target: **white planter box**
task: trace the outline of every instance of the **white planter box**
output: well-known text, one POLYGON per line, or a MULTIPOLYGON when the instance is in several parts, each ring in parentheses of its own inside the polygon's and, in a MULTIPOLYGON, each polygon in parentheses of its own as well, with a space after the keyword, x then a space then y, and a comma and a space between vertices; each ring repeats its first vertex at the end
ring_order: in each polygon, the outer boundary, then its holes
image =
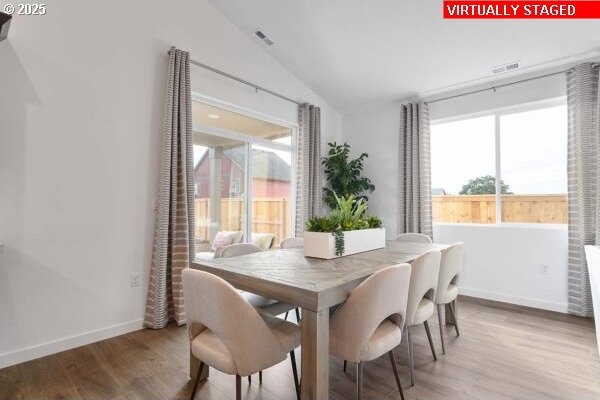
MULTIPOLYGON (((344 231, 345 243, 345 249, 344 256, 368 251, 385 247, 385 229, 369 229, 349 231, 344 231)), ((308 257, 313 257, 327 259, 332 259, 338 257, 335 253, 335 238, 331 233, 313 232, 308 232, 304 231, 304 255, 308 257)))

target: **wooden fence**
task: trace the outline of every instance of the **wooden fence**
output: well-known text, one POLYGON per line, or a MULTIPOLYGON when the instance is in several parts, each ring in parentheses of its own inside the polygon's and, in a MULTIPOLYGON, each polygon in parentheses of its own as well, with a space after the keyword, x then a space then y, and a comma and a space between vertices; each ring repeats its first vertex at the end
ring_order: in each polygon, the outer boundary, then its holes
MULTIPOLYGON (((502 195, 502 221, 518 223, 544 223, 567 224, 567 194, 542 194, 540 195, 502 195)), ((433 222, 471 223, 490 224, 496 223, 495 212, 495 195, 434 195, 432 199, 433 222)))
MULTIPOLYGON (((252 227, 251 231, 255 233, 271 233, 275 235, 275 245, 277 245, 285 238, 293 236, 291 219, 292 213, 290 199, 284 198, 258 198, 253 200, 252 209, 252 227)), ((244 215, 244 200, 240 198, 221 198, 221 213, 218 230, 238 231, 242 230, 242 223, 244 215)), ((195 198, 196 210, 195 220, 196 230, 196 238, 203 239, 210 239, 210 227, 211 223, 210 212, 210 198, 195 198)))

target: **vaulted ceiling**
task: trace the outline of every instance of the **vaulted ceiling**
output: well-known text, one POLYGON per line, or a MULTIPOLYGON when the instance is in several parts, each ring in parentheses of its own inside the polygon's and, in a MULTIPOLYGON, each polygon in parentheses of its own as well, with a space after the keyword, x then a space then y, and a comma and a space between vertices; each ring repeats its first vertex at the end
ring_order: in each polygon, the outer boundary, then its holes
POLYGON ((491 67, 515 61, 521 62, 519 74, 592 57, 600 58, 600 21, 594 20, 443 20, 441 0, 379 0, 375 1, 341 0, 288 1, 274 0, 233 1, 228 0, 210 0, 214 5, 246 34, 257 40, 253 32, 259 28, 274 42, 273 46, 264 46, 265 50, 295 74, 339 111, 344 113, 411 96, 432 94, 467 84, 481 83, 492 78, 491 67))

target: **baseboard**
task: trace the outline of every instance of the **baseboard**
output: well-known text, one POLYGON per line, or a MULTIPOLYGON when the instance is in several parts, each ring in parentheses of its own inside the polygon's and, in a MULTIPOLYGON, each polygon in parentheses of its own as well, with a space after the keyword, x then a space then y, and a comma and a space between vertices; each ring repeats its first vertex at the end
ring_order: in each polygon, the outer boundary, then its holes
POLYGON ((28 347, 2 354, 0 354, 0 369, 13 365, 60 352, 85 345, 142 329, 143 327, 143 320, 139 319, 106 327, 91 331, 28 347))
POLYGON ((563 313, 568 313, 568 305, 565 303, 550 302, 542 300, 517 296, 494 292, 481 290, 477 289, 460 287, 460 294, 471 297, 479 298, 513 304, 535 308, 552 311, 563 313))

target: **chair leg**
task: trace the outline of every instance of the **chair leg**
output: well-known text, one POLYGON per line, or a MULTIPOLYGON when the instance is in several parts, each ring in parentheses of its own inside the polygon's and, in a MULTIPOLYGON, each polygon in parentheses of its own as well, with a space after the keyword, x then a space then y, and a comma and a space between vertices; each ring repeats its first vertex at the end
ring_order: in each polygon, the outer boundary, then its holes
POLYGON ((240 375, 236 375, 236 400, 241 400, 241 377, 240 375))
POLYGON ((300 383, 298 377, 297 366, 296 364, 295 353, 293 349, 290 353, 290 357, 291 361, 294 380, 295 388, 296 392, 297 400, 300 400, 300 383))
POLYGON ((297 323, 300 323, 300 313, 299 308, 295 308, 295 312, 297 320, 297 323))
POLYGON ((451 313, 454 320, 454 325, 457 336, 461 336, 460 335, 458 324, 457 313, 456 309, 457 301, 456 298, 454 301, 450 303, 450 307, 449 308, 451 313))
POLYGON ((444 336, 445 334, 444 330, 445 326, 445 319, 443 313, 443 307, 445 307, 441 304, 438 304, 437 307, 438 318, 440 334, 442 348, 443 354, 446 354, 445 347, 445 340, 444 336))
POLYGON ((406 330, 407 328, 408 350, 409 362, 411 381, 411 386, 414 386, 415 382, 414 375, 415 375, 414 366, 413 347, 412 334, 412 327, 407 325, 406 330))
POLYGON ((404 400, 404 396, 400 379, 396 364, 395 358, 392 350, 388 353, 390 361, 392 365, 393 370, 397 384, 401 397, 402 400, 404 400))
POLYGON ((425 331, 426 329, 427 336, 430 346, 434 360, 435 361, 437 361, 437 358, 434 346, 432 339, 431 334, 428 323, 428 321, 424 321, 425 331))
POLYGON ((200 379, 204 369, 204 365, 206 365, 202 362, 200 362, 199 369, 197 376, 195 380, 194 384, 190 398, 190 400, 193 400, 195 396, 198 386, 200 379))
POLYGON ((364 363, 362 362, 358 362, 356 363, 357 373, 356 372, 357 379, 356 377, 357 385, 357 400, 362 400, 363 382, 363 367, 364 363))
POLYGON ((287 320, 289 312, 288 310, 285 314, 284 319, 287 320))
POLYGON ((347 366, 347 360, 344 360, 343 369, 344 372, 346 372, 347 366))
POLYGON ((259 372, 259 384, 262 384, 262 380, 263 374, 262 370, 260 371, 259 372))
POLYGON ((248 375, 247 379, 248 377, 248 383, 251 384, 251 375, 248 375))

